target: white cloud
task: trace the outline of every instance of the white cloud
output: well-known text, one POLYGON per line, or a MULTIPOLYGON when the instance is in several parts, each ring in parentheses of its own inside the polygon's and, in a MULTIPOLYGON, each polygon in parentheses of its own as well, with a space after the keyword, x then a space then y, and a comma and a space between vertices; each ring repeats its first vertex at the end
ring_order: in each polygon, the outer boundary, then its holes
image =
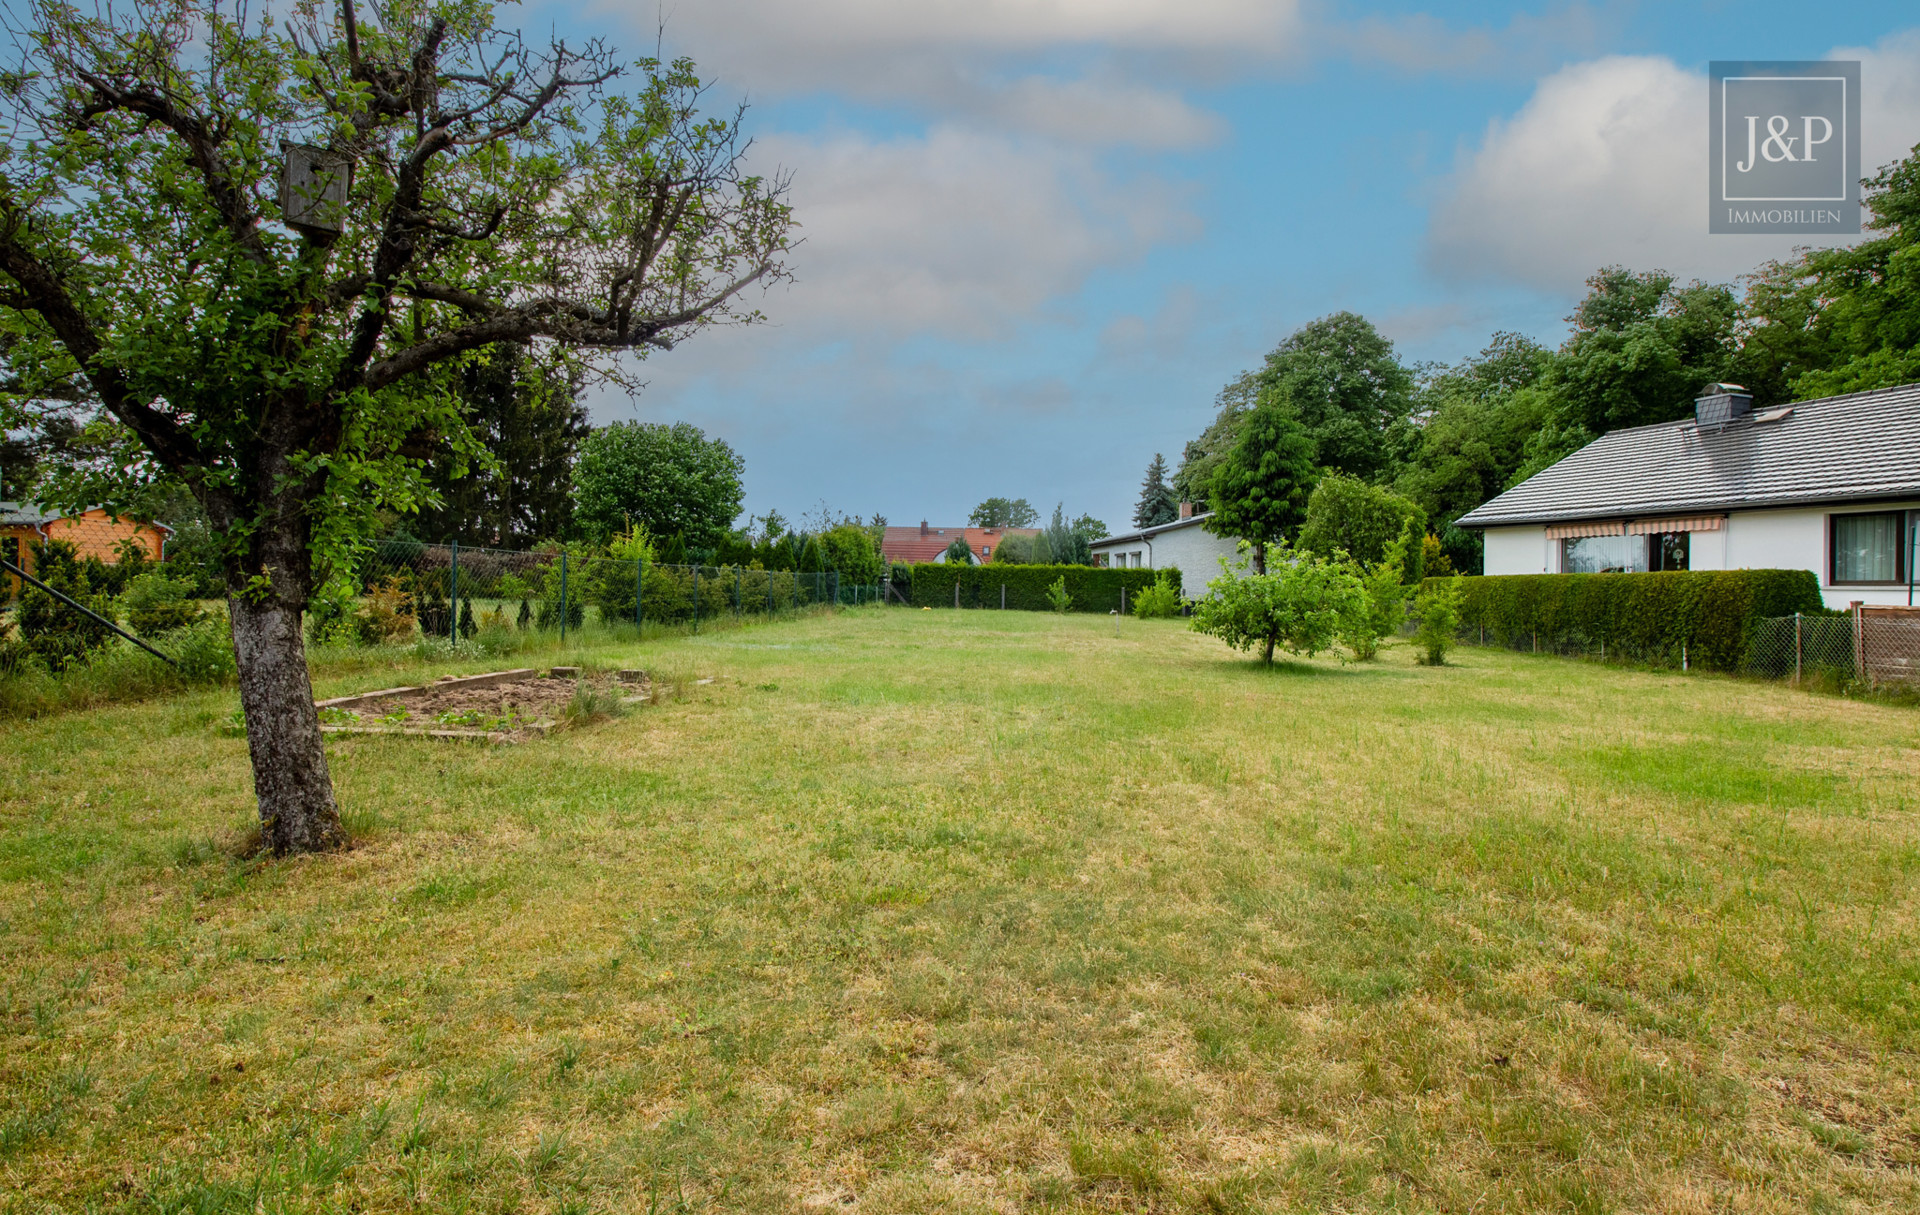
POLYGON ((1621 20, 1620 14, 1598 12, 1579 2, 1542 14, 1518 13, 1501 29, 1482 26, 1456 28, 1425 12, 1388 17, 1369 17, 1349 25, 1330 25, 1321 33, 1322 41, 1359 59, 1404 70, 1483 78, 1535 72, 1571 51, 1590 53, 1621 20))
POLYGON ((1119 179, 1089 153, 1053 143, 938 126, 924 136, 884 140, 856 134, 817 137, 783 134, 764 138, 755 147, 756 162, 797 166, 793 197, 805 240, 793 257, 797 283, 769 299, 763 308, 775 322, 856 341, 930 331, 953 338, 1001 338, 1052 302, 1075 294, 1092 272, 1136 259, 1154 245, 1197 235, 1198 225, 1175 190, 1153 178, 1119 179))
MULTIPOLYGON (((1611 57, 1566 67, 1543 80, 1518 115, 1491 123, 1479 146, 1467 153, 1441 189, 1432 212, 1427 247, 1429 264, 1449 277, 1501 279, 1575 295, 1586 277, 1605 264, 1665 269, 1681 276, 1727 281, 1816 238, 1710 235, 1707 231, 1707 90, 1704 76, 1658 57, 1611 57)), ((1834 51, 1834 58, 1862 58, 1864 171, 1869 174, 1920 139, 1920 34, 1903 32, 1866 51, 1834 51)))

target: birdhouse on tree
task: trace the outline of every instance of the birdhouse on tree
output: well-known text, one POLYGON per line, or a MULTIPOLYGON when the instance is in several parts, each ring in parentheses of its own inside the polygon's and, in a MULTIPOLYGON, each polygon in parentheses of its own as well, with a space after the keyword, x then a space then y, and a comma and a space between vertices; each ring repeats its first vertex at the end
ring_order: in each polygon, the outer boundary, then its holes
POLYGON ((280 202, 284 220, 290 226, 309 236, 335 236, 344 230, 347 197, 352 177, 352 162, 349 157, 323 149, 300 144, 287 144, 283 146, 284 157, 280 202))

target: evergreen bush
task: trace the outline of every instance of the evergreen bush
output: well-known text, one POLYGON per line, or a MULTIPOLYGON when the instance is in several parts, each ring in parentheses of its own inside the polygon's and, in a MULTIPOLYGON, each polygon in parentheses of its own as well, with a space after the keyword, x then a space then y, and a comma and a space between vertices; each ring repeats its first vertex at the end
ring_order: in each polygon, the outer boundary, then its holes
POLYGON ((910 593, 913 606, 953 607, 958 584, 961 607, 999 609, 1004 585, 1006 607, 1011 610, 1053 611, 1047 595, 1053 583, 1062 579, 1074 611, 1105 613, 1120 609, 1120 589, 1125 588, 1129 606, 1160 577, 1168 578, 1176 590, 1181 586, 1179 570, 1115 569, 1076 565, 967 565, 924 563, 911 566, 910 593))
MULTIPOLYGON (((1607 652, 1639 660, 1678 664, 1684 651, 1689 665, 1724 671, 1735 669, 1744 657, 1757 622, 1767 618, 1825 611, 1816 576, 1807 570, 1754 569, 1721 571, 1483 576, 1465 579, 1460 618, 1461 635, 1502 645, 1556 652, 1587 652, 1605 646, 1607 652)), ((1427 587, 1446 580, 1429 578, 1427 587)))

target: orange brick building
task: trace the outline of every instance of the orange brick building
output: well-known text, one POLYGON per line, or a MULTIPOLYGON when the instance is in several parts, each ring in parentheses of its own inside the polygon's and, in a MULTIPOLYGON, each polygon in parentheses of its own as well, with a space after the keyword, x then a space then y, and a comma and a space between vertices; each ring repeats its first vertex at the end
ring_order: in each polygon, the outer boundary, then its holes
POLYGON ((70 515, 47 511, 32 504, 0 502, 0 555, 33 573, 32 546, 46 540, 61 540, 72 544, 81 560, 92 556, 110 564, 118 561, 122 546, 129 540, 141 546, 150 560, 162 560, 165 540, 172 530, 161 524, 114 516, 99 507, 70 515))

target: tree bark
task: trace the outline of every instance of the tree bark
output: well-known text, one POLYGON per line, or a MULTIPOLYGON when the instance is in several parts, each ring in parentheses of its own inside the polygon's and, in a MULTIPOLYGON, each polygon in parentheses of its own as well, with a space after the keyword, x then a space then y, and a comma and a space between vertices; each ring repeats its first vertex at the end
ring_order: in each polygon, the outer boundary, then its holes
POLYGON ((237 594, 229 597, 230 617, 263 841, 275 855, 332 850, 347 842, 334 796, 304 653, 300 611, 270 594, 258 602, 237 594))
POLYGON ((1271 666, 1273 662, 1273 658, 1276 642, 1275 638, 1269 634, 1264 640, 1264 659, 1266 664, 1271 666))
POLYGON ((1253 570, 1256 575, 1264 575, 1266 571, 1266 545, 1262 542, 1255 542, 1252 549, 1253 570))

